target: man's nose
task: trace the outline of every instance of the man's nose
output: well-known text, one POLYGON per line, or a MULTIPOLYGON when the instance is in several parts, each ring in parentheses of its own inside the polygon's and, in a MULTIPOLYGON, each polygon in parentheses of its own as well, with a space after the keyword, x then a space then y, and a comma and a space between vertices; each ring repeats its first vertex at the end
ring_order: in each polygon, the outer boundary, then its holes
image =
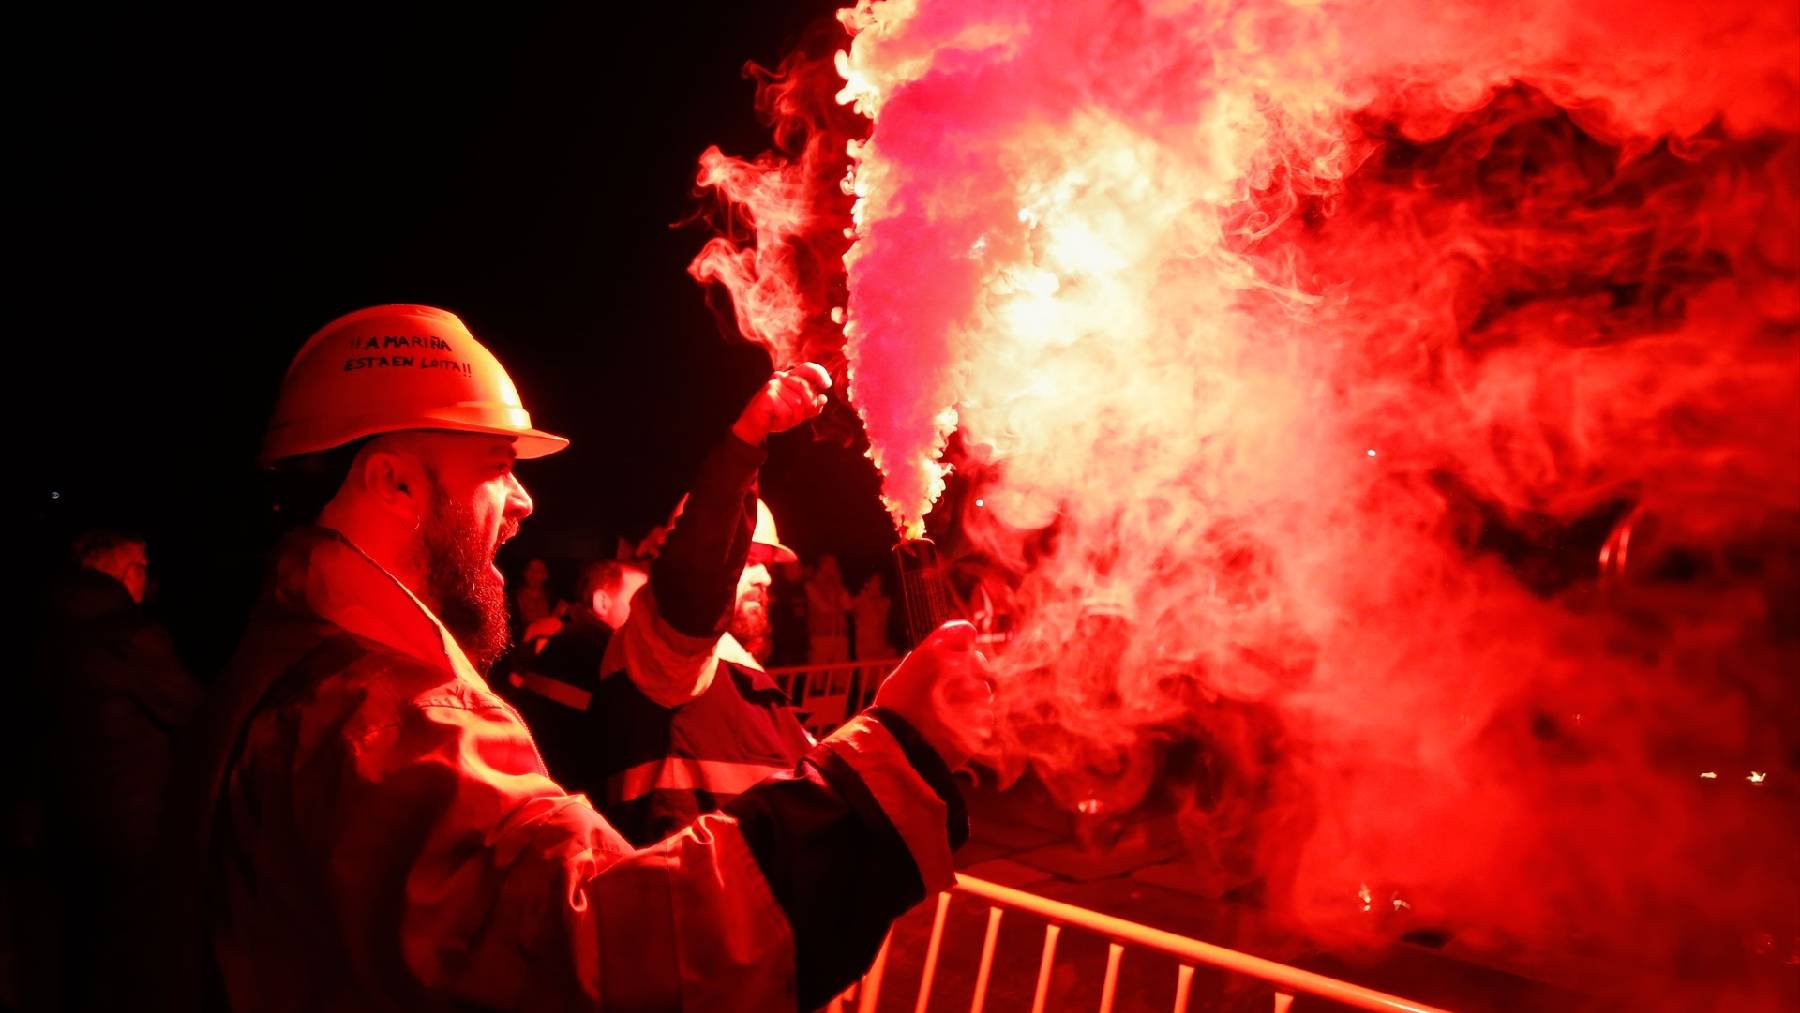
POLYGON ((505 508, 505 516, 512 520, 523 520, 533 512, 533 500, 516 475, 508 474, 508 490, 505 508))

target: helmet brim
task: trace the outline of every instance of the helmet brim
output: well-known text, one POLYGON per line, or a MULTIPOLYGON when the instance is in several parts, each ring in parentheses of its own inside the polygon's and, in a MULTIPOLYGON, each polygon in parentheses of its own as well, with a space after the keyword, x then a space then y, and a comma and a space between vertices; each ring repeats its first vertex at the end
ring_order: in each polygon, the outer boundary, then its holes
POLYGON ((753 541, 747 561, 749 564, 792 563, 798 561, 797 554, 787 546, 778 543, 774 544, 753 541))
MULTIPOLYGON (((569 438, 534 429, 516 434, 515 450, 519 459, 530 459, 544 457, 561 451, 567 448, 570 442, 569 438)), ((499 435, 509 435, 501 431, 499 435)))
POLYGON ((313 441, 297 440, 285 435, 275 447, 267 439, 258 459, 263 467, 273 467, 281 460, 327 451, 354 441, 395 432, 424 431, 471 433, 512 438, 517 457, 521 459, 540 458, 566 449, 570 442, 568 438, 536 429, 524 430, 459 422, 452 424, 427 425, 407 424, 367 427, 348 436, 313 441))

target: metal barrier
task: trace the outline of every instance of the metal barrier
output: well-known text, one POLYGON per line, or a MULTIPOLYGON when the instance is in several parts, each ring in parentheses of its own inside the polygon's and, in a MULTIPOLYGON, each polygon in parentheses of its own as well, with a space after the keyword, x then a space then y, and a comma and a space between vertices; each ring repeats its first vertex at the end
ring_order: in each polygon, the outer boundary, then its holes
MULTIPOLYGON (((939 893, 913 1013, 925 1013, 932 994, 947 915, 953 894, 987 902, 989 913, 970 1013, 983 1013, 1004 911, 1015 910, 1043 918, 1047 924, 1031 1013, 1043 1013, 1048 998, 1059 938, 1064 927, 1091 932, 1110 940, 1099 1013, 1113 1013, 1120 965, 1127 945, 1173 957, 1178 962, 1174 1013, 1186 1013, 1197 966, 1203 965, 1265 981, 1274 986, 1273 1013, 1286 1013, 1299 992, 1360 1009, 1412 1013, 1447 1013, 1442 1009, 1287 965, 961 874, 955 889, 939 893)), ((803 714, 806 728, 820 737, 869 704, 898 659, 876 661, 779 667, 767 671, 803 714)), ((852 1002, 857 1013, 875 1013, 884 983, 892 939, 891 932, 864 979, 829 1004, 829 1013, 847 1013, 852 1002)))
MULTIPOLYGON (((1286 1013, 1300 992, 1360 1009, 1412 1013, 1447 1013, 1441 1009, 1287 965, 960 874, 956 889, 939 894, 920 979, 920 987, 913 1013, 925 1013, 932 994, 946 918, 953 893, 987 902, 990 908, 970 1013, 983 1013, 1002 919, 1008 909, 1028 913, 1048 921, 1031 1013, 1043 1013, 1048 997, 1059 937, 1064 926, 1098 934, 1110 940, 1099 1013, 1113 1013, 1120 965, 1127 945, 1171 956, 1178 960, 1174 1013, 1184 1013, 1189 1006, 1196 966, 1203 965, 1265 981, 1276 987, 1273 1004, 1274 1013, 1286 1013)), ((830 1013, 846 1013, 853 1001, 857 1013, 875 1013, 884 981, 892 938, 891 933, 862 981, 830 1004, 830 1013)))
POLYGON ((768 669, 766 673, 786 693, 796 709, 801 712, 803 725, 815 736, 823 737, 872 702, 876 690, 898 662, 897 658, 831 664, 786 666, 768 669))

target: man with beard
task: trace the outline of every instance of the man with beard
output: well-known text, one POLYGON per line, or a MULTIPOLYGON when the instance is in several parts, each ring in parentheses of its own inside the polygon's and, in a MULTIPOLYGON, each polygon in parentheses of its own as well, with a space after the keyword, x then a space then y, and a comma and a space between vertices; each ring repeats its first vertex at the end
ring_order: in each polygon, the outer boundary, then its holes
POLYGON ((781 543, 768 505, 742 491, 744 464, 732 449, 745 441, 729 441, 705 461, 652 567, 647 587, 637 593, 628 617, 609 643, 598 669, 560 673, 562 685, 581 685, 599 676, 591 700, 581 702, 595 729, 586 744, 597 764, 575 761, 576 770, 594 770, 593 780, 580 783, 616 829, 638 845, 655 842, 719 808, 755 784, 794 765, 814 744, 793 713, 788 696, 762 671, 769 645, 768 564, 794 560, 794 553, 781 543), (730 547, 749 535, 748 552, 730 547), (695 638, 682 630, 706 631, 695 638))
POLYGON ((797 555, 780 541, 770 507, 759 498, 756 503, 756 521, 751 549, 746 567, 739 579, 736 604, 728 632, 760 665, 767 664, 773 649, 773 634, 770 593, 772 583, 771 566, 797 562, 797 555))
MULTIPOLYGON (((232 1009, 787 1009, 820 1007, 867 967, 892 920, 952 880, 949 852, 968 832, 951 769, 966 760, 993 717, 968 626, 948 625, 892 676, 874 706, 774 778, 651 848, 634 849, 582 798, 547 777, 527 729, 481 676, 506 645, 506 600, 494 553, 533 509, 513 463, 562 450, 567 440, 534 429, 505 370, 454 315, 429 306, 376 306, 331 322, 302 347, 284 378, 262 457, 328 476, 336 490, 316 521, 284 541, 244 641, 221 685, 211 725, 197 848, 204 872, 199 900, 224 999, 232 1009)), ((772 376, 721 443, 694 494, 694 508, 715 518, 746 507, 764 438, 818 414, 826 377, 813 366, 772 376)), ((632 615, 657 634, 615 638, 628 653, 653 649, 706 670, 732 596, 679 575, 690 597, 640 594, 632 615)), ((658 565, 740 570, 750 542, 749 524, 688 536, 718 555, 701 563, 672 547, 658 565)))
POLYGON ((705 650, 677 636, 668 624, 632 618, 634 597, 653 615, 675 612, 715 630, 720 619, 708 613, 732 577, 719 566, 732 554, 719 551, 748 524, 749 498, 722 500, 711 492, 735 487, 729 457, 709 457, 697 484, 701 498, 683 497, 665 531, 645 542, 656 546, 656 563, 649 572, 616 560, 591 565, 584 571, 584 604, 537 654, 521 658, 510 680, 518 691, 511 697, 533 729, 546 765, 565 788, 587 794, 613 827, 635 844, 652 844, 709 813, 763 779, 791 768, 814 743, 795 716, 788 697, 761 668, 770 648, 768 601, 769 565, 797 559, 781 542, 768 505, 756 498, 749 550, 739 573, 726 627, 705 650))

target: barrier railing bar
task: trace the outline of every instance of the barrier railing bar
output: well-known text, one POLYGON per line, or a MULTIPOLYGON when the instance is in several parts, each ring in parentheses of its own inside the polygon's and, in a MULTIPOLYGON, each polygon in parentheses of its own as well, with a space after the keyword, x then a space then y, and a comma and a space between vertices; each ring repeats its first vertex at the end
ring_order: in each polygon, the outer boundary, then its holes
POLYGON ((1104 979, 1099 1013, 1111 1013, 1115 1002, 1119 969, 1124 947, 1118 942, 1109 943, 1108 961, 1104 979))
POLYGON ((873 964, 862 980, 860 993, 858 999, 858 1013, 875 1013, 879 996, 882 986, 885 968, 892 940, 891 931, 884 939, 873 964))
POLYGON ((937 967, 950 897, 950 893, 946 891, 939 894, 937 906, 929 939, 919 991, 914 1013, 925 1013, 930 997, 937 967))
MULTIPOLYGON (((1257 978, 1290 990, 1319 996, 1362 1009, 1408 1013, 1448 1013, 1442 1009, 1233 950, 1152 928, 965 875, 958 874, 958 889, 991 903, 1026 912, 1049 920, 1095 932, 1114 941, 1134 944, 1173 956, 1182 961, 1212 966, 1257 978)), ((990 917, 990 942, 999 922, 996 914, 990 917)), ((985 953, 981 979, 984 986, 990 953, 985 953)))
POLYGON ((991 905, 987 926, 970 1013, 982 1013, 990 977, 1000 923, 1005 910, 997 905, 991 905))
POLYGON ((898 658, 884 658, 822 664, 809 664, 782 666, 765 669, 765 674, 771 678, 797 709, 818 711, 804 724, 809 732, 822 736, 872 702, 875 692, 897 665, 898 658), (836 702, 842 702, 843 714, 839 716, 836 702))
POLYGON ((1195 970, 1193 966, 1186 964, 1180 964, 1178 968, 1178 976, 1176 994, 1172 1013, 1186 1013, 1189 1001, 1195 970))
POLYGON ((1050 922, 1045 928, 1045 939, 1037 985, 1030 1013, 1043 1013, 1051 980, 1056 948, 1061 926, 1050 922))

